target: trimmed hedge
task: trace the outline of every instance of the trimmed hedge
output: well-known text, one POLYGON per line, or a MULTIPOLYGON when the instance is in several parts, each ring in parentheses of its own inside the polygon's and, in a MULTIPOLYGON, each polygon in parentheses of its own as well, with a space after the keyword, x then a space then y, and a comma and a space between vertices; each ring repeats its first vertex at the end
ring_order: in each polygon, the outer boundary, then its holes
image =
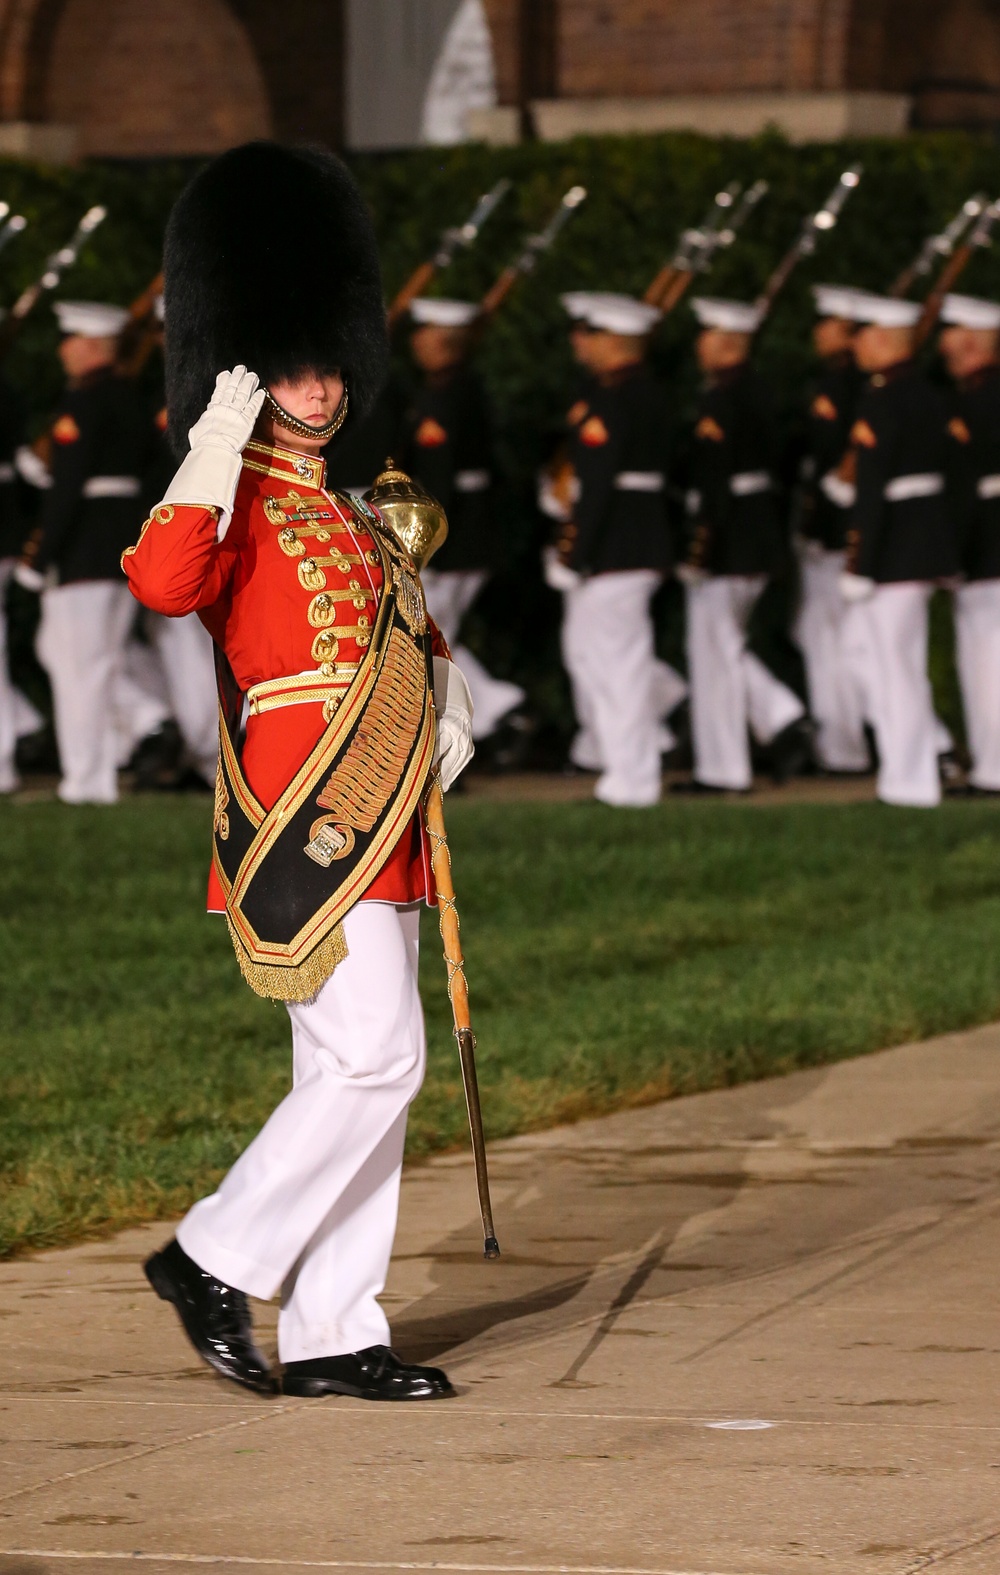
MULTIPOLYGON (((941 225, 973 190, 1000 193, 1000 149, 987 137, 953 132, 793 148, 777 133, 746 141, 673 134, 650 137, 604 137, 492 150, 480 145, 358 156, 352 161, 376 217, 390 295, 433 247, 442 228, 463 218, 476 195, 507 174, 515 185, 475 247, 436 286, 442 293, 481 296, 529 230, 540 227, 568 185, 582 181, 591 194, 532 278, 520 284, 488 332, 480 361, 497 408, 506 491, 502 527, 510 545, 509 568, 487 592, 473 617, 470 637, 497 670, 520 678, 553 721, 564 717, 567 704, 555 654, 556 599, 538 584, 536 551, 539 526, 531 502, 533 472, 560 418, 572 373, 558 293, 575 287, 642 291, 672 251, 680 229, 699 220, 714 191, 730 180, 768 179, 771 189, 732 250, 722 254, 704 286, 711 293, 752 298, 792 239, 805 212, 819 204, 845 165, 859 160, 866 171, 837 228, 799 268, 762 337, 759 356, 788 418, 793 418, 809 368, 810 283, 824 278, 883 289, 931 230, 941 225)), ((9 301, 39 272, 46 253, 63 242, 88 204, 103 201, 111 214, 62 286, 61 295, 129 301, 157 269, 162 229, 171 204, 193 166, 185 162, 136 166, 98 163, 56 171, 0 161, 0 196, 32 222, 0 258, 0 298, 9 301)), ((39 310, 20 339, 6 367, 40 426, 59 386, 52 312, 39 310)), ((694 389, 692 313, 684 304, 656 333, 655 360, 673 388, 679 421, 688 410, 694 389)), ((1000 294, 1000 250, 976 257, 960 286, 974 293, 1000 294)), ((665 597, 663 643, 675 652, 679 642, 676 596, 665 597)), ((246 245, 267 219, 248 210, 246 245)), ((289 236, 289 266, 298 266, 298 237, 289 236)))

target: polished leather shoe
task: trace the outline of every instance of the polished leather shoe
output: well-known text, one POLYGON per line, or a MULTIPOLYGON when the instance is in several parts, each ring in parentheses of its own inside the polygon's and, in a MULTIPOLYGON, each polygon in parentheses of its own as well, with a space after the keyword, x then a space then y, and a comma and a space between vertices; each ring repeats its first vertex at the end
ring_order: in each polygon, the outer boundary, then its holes
POLYGON ((455 1393, 445 1373, 437 1368, 405 1364, 389 1346, 376 1345, 356 1352, 288 1363, 284 1367, 282 1389, 285 1395, 311 1397, 339 1394, 370 1400, 387 1401, 410 1401, 452 1397, 455 1393))
POLYGON ((674 795, 689 796, 716 796, 730 794, 743 794, 750 791, 741 789, 731 789, 705 783, 696 778, 690 778, 672 782, 669 787, 669 792, 674 795))
POLYGON ((185 1253, 176 1240, 172 1240, 163 1250, 153 1255, 144 1266, 146 1277, 157 1295, 175 1306, 188 1337, 200 1356, 221 1375, 261 1394, 275 1394, 278 1387, 265 1358, 254 1344, 251 1317, 246 1294, 218 1280, 202 1269, 185 1253))

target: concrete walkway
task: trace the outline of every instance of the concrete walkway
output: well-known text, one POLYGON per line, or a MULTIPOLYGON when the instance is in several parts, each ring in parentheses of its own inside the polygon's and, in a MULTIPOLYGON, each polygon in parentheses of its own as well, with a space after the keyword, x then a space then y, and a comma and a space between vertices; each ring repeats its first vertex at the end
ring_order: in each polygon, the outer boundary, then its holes
MULTIPOLYGON (((444 1360, 462 1393, 454 1402, 400 1408, 340 1400, 262 1403, 197 1367, 168 1310, 146 1290, 138 1260, 168 1232, 162 1227, 0 1268, 0 1575, 118 1569, 130 1561, 164 1575, 181 1565, 245 1568, 588 1572, 671 1575, 995 1575, 1000 1568, 1000 1026, 753 1086, 696 1097, 499 1145, 492 1151, 502 1261, 482 1262, 470 1166, 460 1157, 410 1171, 388 1298, 398 1345, 410 1355, 444 1360)), ((274 1314, 263 1308, 261 1323, 270 1341, 274 1314)))

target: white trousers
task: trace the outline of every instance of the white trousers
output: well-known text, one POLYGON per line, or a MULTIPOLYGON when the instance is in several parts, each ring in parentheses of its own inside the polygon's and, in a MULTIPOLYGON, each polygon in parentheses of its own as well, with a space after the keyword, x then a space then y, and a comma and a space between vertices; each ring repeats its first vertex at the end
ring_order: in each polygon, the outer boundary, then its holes
POLYGON ((150 637, 162 663, 170 709, 177 723, 192 765, 209 784, 214 787, 219 746, 217 690, 212 639, 196 614, 179 617, 148 614, 148 628, 150 637))
POLYGON ((125 644, 114 685, 114 718, 116 737, 116 756, 119 770, 126 765, 138 743, 160 729, 170 716, 164 676, 156 651, 131 634, 125 644))
POLYGON ((868 602, 861 604, 867 622, 871 651, 871 689, 872 717, 880 758, 877 786, 878 799, 891 804, 930 808, 940 802, 941 792, 938 757, 942 744, 942 728, 934 712, 928 666, 929 603, 934 587, 925 583, 908 582, 879 585, 868 602))
POLYGON ((294 1082, 291 1090, 212 1195, 197 1203, 177 1229, 179 1244, 205 1271, 259 1299, 272 1299, 280 1290, 279 1353, 284 1362, 346 1353, 389 1341, 388 1321, 376 1298, 384 1287, 395 1232, 407 1110, 422 1082, 425 1058, 424 1025, 417 984, 420 907, 360 901, 346 916, 344 926, 349 954, 310 1003, 287 1005, 292 1025, 294 1082))
POLYGON ((969 748, 972 760, 969 782, 975 787, 1000 792, 1000 578, 967 583, 958 589, 954 600, 956 632, 957 660, 969 748))
POLYGON ((801 598, 793 635, 804 657, 812 715, 817 725, 815 748, 821 765, 832 771, 860 771, 869 767, 869 754, 864 734, 865 713, 863 680, 859 671, 857 648, 851 637, 850 608, 841 594, 839 581, 846 565, 845 551, 823 551, 819 554, 804 554, 801 559, 801 598))
POLYGON ((641 808, 658 802, 661 790, 661 710, 664 686, 656 659, 650 603, 663 578, 656 570, 629 570, 596 575, 565 591, 561 641, 563 660, 570 680, 580 733, 571 753, 577 764, 601 770, 594 795, 604 803, 641 808))
POLYGON ((109 581, 87 581, 57 587, 43 591, 41 619, 36 640, 37 657, 49 676, 52 691, 55 729, 62 774, 57 795, 67 803, 114 803, 117 799, 116 686, 123 668, 123 654, 136 606, 127 585, 109 581))
POLYGON ((427 568, 421 576, 429 613, 445 638, 454 659, 467 680, 473 703, 473 737, 476 741, 490 737, 505 715, 525 702, 525 691, 515 684, 494 678, 472 652, 457 641, 461 623, 488 578, 487 572, 480 570, 437 571, 427 568))
POLYGON ((785 728, 805 715, 801 700, 746 648, 747 629, 752 611, 767 581, 764 575, 710 577, 686 590, 688 655, 695 778, 709 786, 741 791, 753 785, 748 728, 760 744, 767 745, 785 728))
POLYGON ((15 565, 14 558, 0 559, 0 794, 15 791, 19 781, 15 763, 15 751, 18 738, 34 732, 42 726, 43 718, 33 705, 11 682, 8 659, 8 632, 5 603, 6 589, 15 565))

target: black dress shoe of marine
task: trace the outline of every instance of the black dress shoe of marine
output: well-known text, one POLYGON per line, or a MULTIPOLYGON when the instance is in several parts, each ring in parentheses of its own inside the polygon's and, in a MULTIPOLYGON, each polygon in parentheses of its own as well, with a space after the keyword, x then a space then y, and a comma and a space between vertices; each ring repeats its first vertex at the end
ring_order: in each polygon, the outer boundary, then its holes
POLYGON ((453 1397, 454 1391, 445 1373, 437 1368, 405 1364, 389 1346, 376 1345, 357 1352, 287 1363, 284 1368, 282 1386, 284 1395, 311 1397, 339 1394, 375 1401, 411 1401, 453 1397))
POLYGON ((952 798, 977 799, 995 799, 1000 798, 1000 790, 989 789, 976 786, 970 783, 946 785, 944 789, 945 796, 952 798))
POLYGON ((672 782, 669 787, 669 793, 687 796, 713 796, 724 795, 728 793, 745 793, 749 791, 744 789, 731 789, 724 787, 705 783, 696 778, 672 782))
POLYGON ((172 1240, 163 1250, 153 1255, 144 1266, 146 1276, 157 1295, 175 1306, 187 1335, 199 1355, 222 1376, 261 1394, 275 1394, 278 1387, 265 1359, 254 1343, 251 1317, 246 1295, 205 1272, 185 1253, 176 1240, 172 1240))

